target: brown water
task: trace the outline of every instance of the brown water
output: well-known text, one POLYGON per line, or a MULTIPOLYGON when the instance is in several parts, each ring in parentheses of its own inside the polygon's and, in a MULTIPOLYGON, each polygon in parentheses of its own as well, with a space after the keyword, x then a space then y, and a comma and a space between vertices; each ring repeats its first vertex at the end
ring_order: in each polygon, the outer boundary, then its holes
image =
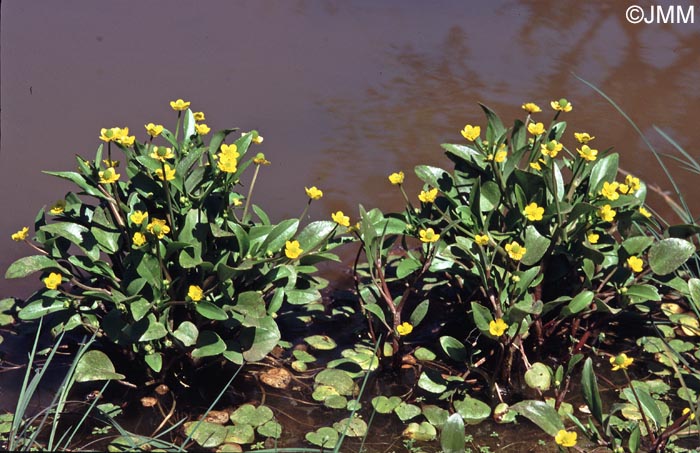
MULTIPOLYGON (((32 222, 39 208, 63 197, 72 187, 66 182, 41 174, 41 170, 69 170, 75 167, 74 155, 93 156, 101 127, 128 126, 143 141, 147 122, 174 124, 175 116, 167 102, 180 97, 192 101, 192 109, 204 111, 213 130, 231 126, 259 130, 266 139, 261 149, 274 164, 264 169, 254 201, 268 209, 274 219, 299 215, 306 200, 304 186, 318 185, 326 194, 310 211, 312 218, 325 218, 339 208, 356 218, 358 204, 390 210, 401 209, 401 197, 385 178, 392 171, 405 170, 409 194, 420 187, 411 170, 417 164, 450 166, 439 146, 443 142, 463 143, 459 130, 467 123, 484 124, 478 101, 498 111, 507 124, 523 113, 518 106, 530 100, 545 108, 551 100, 565 96, 574 103, 574 112, 564 115, 573 130, 594 133, 599 150, 613 145, 622 155, 622 167, 667 191, 671 186, 638 136, 613 107, 573 76, 579 75, 600 87, 630 114, 661 152, 678 154, 653 131, 652 125, 660 126, 697 159, 700 136, 700 16, 694 24, 629 24, 625 19, 626 2, 593 2, 538 0, 462 2, 390 1, 183 1, 115 2, 88 0, 40 1, 4 0, 1 5, 0 228, 0 274, 14 260, 32 252, 25 245, 9 241, 10 234, 32 222)), ((700 198, 695 196, 698 177, 669 163, 696 216, 700 214, 700 198)), ((28 295, 38 282, 30 278, 23 282, 0 280, 0 297, 28 295)), ((672 212, 655 196, 649 197, 653 207, 668 216, 672 212)))

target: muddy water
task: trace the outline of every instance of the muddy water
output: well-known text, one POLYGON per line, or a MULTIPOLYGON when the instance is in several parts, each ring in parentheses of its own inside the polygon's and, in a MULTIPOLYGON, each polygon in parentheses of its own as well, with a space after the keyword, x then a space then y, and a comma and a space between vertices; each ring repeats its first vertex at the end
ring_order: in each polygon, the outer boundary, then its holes
MULTIPOLYGON (((17 257, 32 253, 25 245, 9 241, 9 235, 32 221, 39 208, 60 198, 73 187, 63 181, 41 174, 41 170, 67 170, 75 167, 74 155, 93 156, 101 127, 128 126, 144 141, 146 122, 174 125, 175 117, 167 102, 179 97, 192 101, 192 109, 204 111, 213 130, 234 126, 247 130, 257 128, 266 139, 260 148, 274 164, 264 169, 254 201, 266 207, 275 219, 300 214, 306 201, 304 186, 318 185, 326 195, 309 210, 312 218, 325 218, 338 208, 356 218, 358 204, 390 210, 401 208, 401 197, 388 183, 385 175, 400 169, 407 172, 407 190, 414 193, 420 185, 410 173, 415 164, 449 165, 438 144, 463 141, 458 131, 467 123, 484 123, 477 101, 494 108, 507 122, 522 114, 519 105, 530 100, 544 106, 565 95, 576 107, 565 117, 573 130, 593 133, 599 150, 612 146, 622 154, 622 167, 667 191, 671 187, 636 133, 610 105, 572 75, 576 74, 599 86, 629 113, 660 151, 678 155, 651 128, 657 124, 696 158, 700 133, 700 17, 692 24, 629 24, 625 19, 626 2, 528 1, 351 1, 180 1, 120 2, 69 0, 63 2, 6 0, 2 4, 1 50, 0 221, 0 273, 17 257)), ((696 216, 700 214, 700 199, 695 196, 698 177, 668 161, 696 216)), ((37 282, 29 278, 26 282, 0 281, 0 296, 26 296, 37 282)), ((672 215, 659 196, 650 196, 651 204, 665 215, 672 215)))

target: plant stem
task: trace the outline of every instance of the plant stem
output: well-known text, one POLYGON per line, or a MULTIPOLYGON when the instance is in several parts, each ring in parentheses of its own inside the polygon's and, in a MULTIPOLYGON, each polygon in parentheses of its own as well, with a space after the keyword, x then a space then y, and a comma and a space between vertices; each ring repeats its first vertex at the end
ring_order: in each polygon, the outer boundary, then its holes
POLYGON ((246 221, 246 217, 249 207, 252 195, 258 174, 259 173, 260 165, 256 165, 255 171, 253 176, 247 196, 245 205, 242 217, 242 221, 244 222, 246 221))
POLYGON ((162 176, 163 183, 164 189, 166 193, 166 198, 169 214, 169 223, 172 227, 173 231, 175 234, 175 239, 177 239, 177 235, 176 227, 174 223, 174 218, 171 199, 171 196, 169 188, 169 184, 167 178, 166 171, 165 162, 161 162, 162 176))

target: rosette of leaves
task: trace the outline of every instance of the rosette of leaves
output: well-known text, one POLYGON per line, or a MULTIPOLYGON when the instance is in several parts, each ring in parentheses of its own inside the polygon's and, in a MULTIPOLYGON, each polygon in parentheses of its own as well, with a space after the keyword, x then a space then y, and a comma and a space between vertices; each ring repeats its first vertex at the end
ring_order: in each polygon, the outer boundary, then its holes
POLYGON ((257 131, 248 132, 233 140, 226 140, 235 129, 226 129, 212 134, 207 142, 196 131, 192 111, 184 110, 180 137, 180 116, 175 135, 166 129, 154 141, 170 150, 158 152, 153 141, 126 146, 115 140, 99 146, 93 161, 77 157, 77 171, 46 172, 72 182, 78 188, 66 194, 64 208, 54 215, 41 208, 34 222, 35 235, 30 243, 38 253, 15 261, 7 271, 6 278, 22 278, 40 272, 42 280, 52 274, 61 276, 59 285, 46 285, 27 298, 17 317, 25 322, 49 315, 55 331, 83 328, 100 332, 99 341, 117 345, 130 356, 144 361, 153 373, 164 373, 167 364, 222 357, 237 364, 262 359, 277 343, 281 335, 274 317, 284 306, 308 304, 320 300, 320 290, 327 282, 315 276, 317 262, 338 259, 328 251, 336 245, 334 221, 314 221, 302 228, 297 218, 273 223, 262 208, 252 203, 254 181, 260 167, 248 151, 257 131), (285 255, 286 241, 298 241, 302 252, 292 260, 285 255), (240 182, 247 171, 255 168, 255 177, 245 188, 240 182), (221 166, 223 144, 231 151, 226 165, 221 166))

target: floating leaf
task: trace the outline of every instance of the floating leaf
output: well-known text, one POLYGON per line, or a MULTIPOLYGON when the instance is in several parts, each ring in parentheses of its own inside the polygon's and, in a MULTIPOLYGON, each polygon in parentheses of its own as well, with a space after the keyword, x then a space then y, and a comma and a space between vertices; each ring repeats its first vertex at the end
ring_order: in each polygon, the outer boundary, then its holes
POLYGON ((411 419, 421 414, 421 410, 418 406, 411 404, 406 403, 402 402, 393 410, 402 421, 406 421, 411 419))
POLYGON ((319 350, 331 350, 337 347, 336 343, 333 339, 328 336, 324 335, 315 335, 304 338, 304 340, 313 348, 319 350))
POLYGON ((541 391, 545 391, 549 389, 551 385, 551 374, 547 366, 539 362, 535 362, 532 366, 525 374, 525 381, 528 386, 534 389, 537 389, 541 391))
POLYGON ((321 447, 330 449, 335 447, 338 441, 339 437, 338 432, 332 428, 328 427, 322 427, 315 431, 306 434, 305 437, 307 441, 313 444, 321 447))
POLYGON ((282 429, 281 424, 273 420, 271 420, 257 428, 257 432, 262 436, 267 437, 278 439, 281 437, 282 429))
POLYGON ((178 329, 173 332, 173 336, 177 339, 181 341, 185 347, 193 346, 196 342, 199 334, 197 327, 192 323, 188 321, 184 321, 179 325, 178 329))
MULTIPOLYGON (((425 405, 422 409, 423 414, 429 423, 437 427, 442 427, 447 420, 450 415, 448 411, 444 409, 434 405, 425 405)), ((457 415, 457 416, 461 421, 461 416, 457 415)))
POLYGON ((253 442, 255 438, 255 433, 253 427, 249 424, 244 423, 242 424, 238 424, 231 426, 227 426, 227 431, 225 439, 225 442, 229 443, 246 444, 254 443, 253 442))
POLYGON ((464 346, 460 341, 453 337, 449 336, 442 336, 439 340, 444 352, 453 360, 459 362, 464 362, 467 358, 467 354, 466 350, 464 346))
POLYGON ((415 350, 414 355, 417 360, 428 361, 432 361, 436 359, 436 354, 424 347, 419 347, 419 348, 415 350))
POLYGON ((549 435, 554 436, 561 430, 565 428, 556 410, 543 401, 529 400, 525 400, 512 405, 510 408, 534 423, 549 435))
POLYGON ((447 390, 446 381, 441 377, 439 373, 433 370, 427 369, 421 373, 418 382, 418 386, 423 389, 429 392, 439 394, 443 393, 447 390))
POLYGON ((489 406, 481 401, 467 395, 462 401, 458 400, 454 402, 455 409, 463 418, 467 424, 477 424, 486 419, 490 416, 491 410, 489 406))
POLYGON ((315 378, 316 385, 326 385, 335 389, 339 395, 351 396, 355 392, 356 386, 353 380, 347 372, 337 369, 323 369, 315 378))
POLYGON ((75 370, 75 378, 76 382, 86 382, 99 380, 124 379, 125 376, 116 372, 113 364, 109 358, 104 352, 96 350, 86 351, 79 360, 75 370))
POLYGON ((367 432, 368 428, 366 422, 358 417, 353 417, 351 418, 346 418, 340 421, 333 424, 333 427, 338 433, 343 434, 348 437, 363 437, 367 432))
POLYGON ((385 414, 390 413, 397 407, 402 403, 401 399, 397 396, 387 397, 382 395, 372 399, 372 405, 378 413, 385 414))
POLYGON ((408 438, 413 439, 420 441, 430 441, 435 440, 437 436, 437 432, 434 426, 429 423, 424 421, 419 424, 414 422, 410 423, 407 427, 402 433, 403 436, 408 438))
POLYGON ((260 426, 273 419, 273 411, 265 405, 256 407, 251 404, 244 404, 234 411, 230 416, 230 420, 235 424, 248 424, 254 427, 260 426))

